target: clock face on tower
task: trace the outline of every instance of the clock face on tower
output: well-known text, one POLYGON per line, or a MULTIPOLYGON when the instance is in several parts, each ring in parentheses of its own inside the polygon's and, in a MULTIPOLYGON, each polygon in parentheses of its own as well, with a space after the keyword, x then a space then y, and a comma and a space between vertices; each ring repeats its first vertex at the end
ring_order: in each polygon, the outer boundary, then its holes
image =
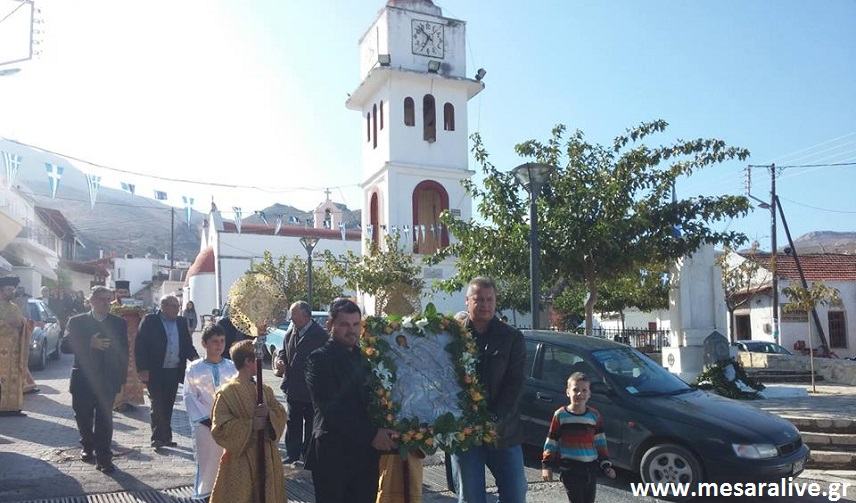
POLYGON ((444 59, 444 27, 442 24, 424 20, 418 20, 414 19, 411 23, 412 30, 411 37, 413 54, 436 58, 444 59))

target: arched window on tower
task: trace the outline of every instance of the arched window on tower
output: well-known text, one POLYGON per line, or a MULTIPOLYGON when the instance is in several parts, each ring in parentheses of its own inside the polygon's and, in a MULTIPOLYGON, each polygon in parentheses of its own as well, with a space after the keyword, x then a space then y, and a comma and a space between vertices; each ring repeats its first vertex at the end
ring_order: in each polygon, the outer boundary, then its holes
POLYGON ((414 100, 410 97, 406 97, 404 100, 404 122, 405 126, 415 126, 415 117, 414 100))
POLYGON ((374 250, 378 249, 380 241, 379 212, 378 192, 374 192, 371 196, 370 201, 370 208, 369 223, 372 228, 372 246, 374 250))
POLYGON ((371 142, 371 114, 367 112, 366 119, 366 124, 367 130, 366 128, 367 136, 367 142, 371 142))
POLYGON ((439 218, 442 211, 449 209, 449 197, 447 192, 441 184, 432 180, 424 180, 415 187, 412 197, 414 240, 414 252, 420 254, 430 254, 449 244, 448 233, 441 224, 439 218))
POLYGON ((372 126, 373 148, 377 148, 377 105, 375 104, 372 111, 372 126))
POLYGON ((454 107, 451 103, 447 102, 444 106, 444 131, 455 131, 455 112, 454 107))
POLYGON ((381 99, 379 109, 379 129, 383 131, 384 125, 384 114, 383 116, 384 108, 384 103, 381 99))
POLYGON ((426 94, 423 98, 423 139, 431 144, 436 141, 436 119, 435 100, 432 94, 426 94))

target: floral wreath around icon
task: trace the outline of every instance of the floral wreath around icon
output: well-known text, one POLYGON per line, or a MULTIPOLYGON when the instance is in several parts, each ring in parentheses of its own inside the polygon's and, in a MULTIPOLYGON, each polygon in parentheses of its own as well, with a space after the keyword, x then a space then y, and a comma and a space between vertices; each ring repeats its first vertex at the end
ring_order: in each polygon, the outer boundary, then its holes
POLYGON ((496 441, 496 429, 488 411, 483 389, 477 378, 476 367, 478 355, 475 341, 470 332, 455 319, 438 313, 433 304, 429 304, 423 314, 405 317, 395 316, 382 317, 370 316, 363 320, 360 344, 361 352, 369 360, 373 393, 370 402, 370 416, 377 425, 397 431, 400 453, 404 456, 408 451, 419 450, 429 455, 440 449, 451 453, 464 451, 472 446, 491 445, 496 441), (457 381, 462 390, 458 393, 458 404, 463 413, 460 418, 448 413, 440 416, 431 424, 421 422, 416 417, 408 419, 395 418, 401 406, 392 399, 391 391, 396 380, 396 366, 390 355, 390 345, 380 335, 388 335, 401 331, 409 336, 424 337, 428 334, 446 332, 453 340, 444 348, 451 354, 457 381))

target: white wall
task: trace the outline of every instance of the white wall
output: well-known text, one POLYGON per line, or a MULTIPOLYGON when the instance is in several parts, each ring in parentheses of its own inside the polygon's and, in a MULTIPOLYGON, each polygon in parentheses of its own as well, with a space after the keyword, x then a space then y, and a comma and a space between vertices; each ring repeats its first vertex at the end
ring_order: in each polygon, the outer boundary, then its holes
MULTIPOLYGON (((624 311, 625 317, 624 327, 627 329, 647 329, 649 322, 657 323, 657 330, 670 330, 670 325, 669 314, 668 310, 656 310, 648 312, 644 312, 635 308, 631 308, 624 311)), ((598 313, 597 317, 599 321, 601 328, 608 329, 621 329, 621 321, 617 314, 613 317, 606 319, 598 313)))
POLYGON ((72 291, 83 291, 88 297, 91 287, 91 282, 95 278, 91 275, 66 269, 64 271, 70 282, 70 287, 72 291))
POLYGON ((216 294, 215 273, 200 273, 189 278, 188 284, 185 288, 185 294, 184 299, 186 305, 186 301, 193 301, 197 314, 201 317, 202 315, 211 314, 212 310, 221 308, 217 305, 216 294))
POLYGON ((151 282, 154 274, 154 263, 152 259, 144 258, 113 258, 113 267, 107 280, 107 286, 112 288, 117 280, 125 280, 130 281, 130 290, 132 295, 148 284, 144 282, 151 282))
POLYGON ((39 297, 42 284, 42 275, 32 267, 22 266, 13 267, 12 275, 19 277, 20 281, 19 286, 24 287, 25 292, 33 297, 39 297))

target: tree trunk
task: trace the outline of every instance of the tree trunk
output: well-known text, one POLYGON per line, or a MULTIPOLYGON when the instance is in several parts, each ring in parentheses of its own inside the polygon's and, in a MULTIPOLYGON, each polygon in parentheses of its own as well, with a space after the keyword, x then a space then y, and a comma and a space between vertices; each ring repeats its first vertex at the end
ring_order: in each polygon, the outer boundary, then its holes
POLYGON ((586 281, 586 286, 589 297, 585 304, 585 335, 589 336, 593 335, 593 313, 594 307, 597 301, 597 289, 595 279, 587 274, 586 281))

